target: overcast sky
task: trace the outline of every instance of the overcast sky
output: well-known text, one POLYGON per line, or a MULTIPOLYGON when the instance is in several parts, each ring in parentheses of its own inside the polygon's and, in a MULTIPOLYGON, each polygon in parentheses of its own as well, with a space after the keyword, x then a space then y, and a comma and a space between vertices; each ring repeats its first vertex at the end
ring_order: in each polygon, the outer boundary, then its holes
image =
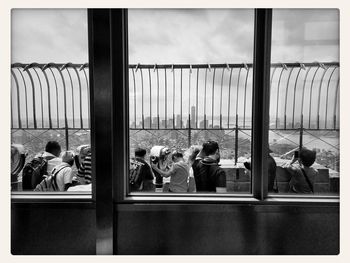
MULTIPOLYGON (((130 63, 235 63, 252 62, 254 21, 253 9, 132 9, 129 12, 129 51, 130 63)), ((69 62, 83 63, 88 61, 87 11, 80 9, 13 9, 12 14, 12 62, 69 62)), ((314 61, 338 61, 338 50, 339 32, 338 23, 339 15, 336 9, 289 9, 285 10, 274 10, 272 62, 301 60, 305 62, 314 61)))
MULTIPOLYGON (((169 64, 182 63, 252 63, 253 57, 254 9, 130 9, 129 14, 129 60, 130 64, 142 63, 157 64, 165 63, 169 64)), ((45 63, 49 62, 64 63, 62 62, 84 63, 88 62, 87 10, 81 9, 12 9, 12 62, 20 62, 25 63, 34 62, 45 63)), ((272 53, 271 57, 272 62, 312 62, 317 61, 324 62, 339 61, 339 12, 335 9, 279 9, 273 11, 272 53)), ((202 92, 204 80, 204 72, 199 74, 200 108, 204 105, 204 91, 202 92)), ((225 72, 223 97, 226 99, 228 95, 228 72, 225 72)), ((218 70, 215 81, 215 90, 219 91, 221 83, 221 71, 218 70)), ((184 86, 189 84, 189 74, 184 72, 184 86)), ((133 98, 133 79, 130 78, 130 98, 133 98)), ((251 94, 248 90, 247 110, 251 107, 251 94)), ((183 99, 184 109, 189 109, 188 99, 183 99)), ((244 88, 243 83, 245 76, 242 71, 240 90, 244 88)), ((233 86, 237 83, 237 71, 233 76, 233 86)), ((136 84, 140 86, 139 71, 136 77, 136 84)), ((164 87, 164 78, 161 74, 160 87, 164 87)), ((272 97, 276 94, 276 90, 272 85, 271 92, 272 97)), ((172 96, 170 79, 168 97, 172 96)), ((140 90, 135 92, 138 100, 140 99, 140 90)), ((164 94, 161 93, 160 102, 164 103, 164 94)), ((248 87, 251 87, 251 74, 248 79, 248 87)), ((239 93, 239 100, 243 99, 243 92, 239 93)), ((149 104, 146 100, 144 108, 148 109, 149 104)), ((282 81, 286 80, 287 74, 283 75, 282 81)), ((275 108, 273 99, 270 108, 275 108)), ((193 95, 190 104, 194 104, 193 95)), ((197 77, 193 73, 192 80, 197 77)), ((130 113, 133 114, 132 103, 130 113)), ((208 77, 212 78, 212 71, 208 77)), ((137 102, 138 108, 141 103, 137 102)))

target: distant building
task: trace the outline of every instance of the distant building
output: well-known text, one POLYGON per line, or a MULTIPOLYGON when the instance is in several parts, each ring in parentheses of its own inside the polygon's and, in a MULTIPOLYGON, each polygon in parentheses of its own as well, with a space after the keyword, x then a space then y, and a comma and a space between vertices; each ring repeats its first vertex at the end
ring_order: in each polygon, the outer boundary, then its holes
POLYGON ((152 124, 151 117, 146 117, 144 120, 144 127, 149 128, 147 127, 152 127, 152 124))
POLYGON ((199 128, 203 129, 207 127, 208 127, 208 120, 204 120, 200 121, 200 123, 199 128))
POLYGON ((174 120, 175 119, 172 118, 168 119, 167 128, 174 128, 174 120))
POLYGON ((196 108, 197 107, 193 106, 191 108, 191 113, 190 117, 191 121, 191 128, 196 128, 196 108))
POLYGON ((183 125, 180 114, 179 113, 176 117, 176 128, 180 128, 184 126, 183 125))
POLYGON ((158 118, 157 117, 153 117, 152 126, 153 130, 154 129, 158 128, 158 118))
POLYGON ((166 120, 162 119, 164 120, 161 120, 160 128, 166 128, 166 120))

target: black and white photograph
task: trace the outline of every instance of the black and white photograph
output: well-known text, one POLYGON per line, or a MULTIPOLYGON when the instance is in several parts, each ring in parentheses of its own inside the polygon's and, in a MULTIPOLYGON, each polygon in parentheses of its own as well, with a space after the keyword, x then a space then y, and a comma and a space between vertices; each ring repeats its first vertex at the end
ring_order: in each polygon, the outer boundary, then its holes
POLYGON ((235 7, 233 3, 231 7, 161 8, 150 7, 84 8, 15 7, 10 10, 10 54, 8 93, 10 130, 5 131, 10 137, 10 160, 10 221, 9 252, 12 256, 35 255, 260 255, 285 255, 338 256, 343 252, 340 248, 340 192, 344 166, 340 138, 343 127, 341 73, 340 39, 341 11, 336 5, 324 7, 235 7))

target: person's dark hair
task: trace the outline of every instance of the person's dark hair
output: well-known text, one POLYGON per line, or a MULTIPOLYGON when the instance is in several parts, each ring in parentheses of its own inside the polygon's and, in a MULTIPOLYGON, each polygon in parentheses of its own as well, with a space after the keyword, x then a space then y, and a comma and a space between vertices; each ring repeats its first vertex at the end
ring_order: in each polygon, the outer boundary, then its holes
POLYGON ((142 148, 139 147, 135 149, 135 156, 138 157, 144 157, 146 154, 146 150, 142 148))
POLYGON ((316 152, 305 148, 302 148, 299 153, 299 157, 301 162, 304 166, 309 167, 315 162, 316 156, 316 152))
POLYGON ((45 149, 45 151, 50 153, 54 155, 59 155, 60 151, 61 151, 61 147, 59 143, 56 141, 50 141, 46 144, 45 149))
POLYGON ((206 155, 206 156, 214 154, 219 148, 219 146, 217 142, 215 141, 208 141, 204 143, 203 144, 203 150, 206 155))
POLYGON ((174 160, 175 157, 179 158, 183 158, 183 153, 182 153, 178 151, 175 151, 173 152, 171 158, 172 156, 172 160, 174 160))

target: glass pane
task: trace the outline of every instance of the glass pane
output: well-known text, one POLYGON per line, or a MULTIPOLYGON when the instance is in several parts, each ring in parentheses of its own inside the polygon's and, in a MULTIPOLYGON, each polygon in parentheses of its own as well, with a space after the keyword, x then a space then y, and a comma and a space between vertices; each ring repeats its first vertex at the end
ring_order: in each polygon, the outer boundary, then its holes
POLYGON ((269 138, 271 155, 274 159, 276 164, 272 160, 270 165, 275 167, 269 175, 269 192, 274 194, 277 190, 281 194, 339 195, 339 37, 339 12, 335 9, 277 9, 273 11, 272 42, 271 56, 272 58, 270 100, 270 129, 269 138))
POLYGON ((74 9, 12 9, 12 27, 11 102, 11 191, 29 191, 38 190, 42 191, 91 190, 91 165, 89 99, 88 68, 88 51, 87 14, 86 10, 74 9), (56 185, 52 178, 56 173, 56 185))
POLYGON ((143 10, 131 9, 129 13, 129 90, 130 106, 129 111, 130 155, 129 192, 151 192, 208 193, 212 192, 251 193, 251 175, 244 167, 244 162, 249 160, 251 153, 251 129, 252 71, 254 27, 254 10, 242 9, 211 10, 207 9, 171 9, 143 10), (205 142, 205 149, 201 151, 205 142))

